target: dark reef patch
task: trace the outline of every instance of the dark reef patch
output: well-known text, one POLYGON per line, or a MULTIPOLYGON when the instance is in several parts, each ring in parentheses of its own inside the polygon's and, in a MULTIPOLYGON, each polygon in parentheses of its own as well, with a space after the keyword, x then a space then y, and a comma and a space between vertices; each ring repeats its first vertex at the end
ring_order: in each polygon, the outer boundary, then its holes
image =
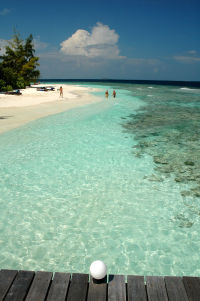
MULTIPOLYGON (((133 134, 137 144, 133 146, 133 154, 138 157, 141 157, 145 154, 152 156, 155 166, 155 175, 153 175, 154 181, 161 181, 165 177, 173 175, 175 181, 178 183, 190 184, 188 189, 181 192, 182 197, 189 197, 200 198, 200 96, 199 91, 193 91, 183 92, 179 89, 162 87, 149 89, 147 87, 141 91, 133 91, 133 95, 144 100, 144 106, 139 109, 136 114, 129 114, 122 125, 126 132, 133 134), (147 94, 150 89, 151 99, 147 94)), ((183 225, 185 223, 182 219, 183 225)), ((153 179, 148 179, 152 181, 153 179)))

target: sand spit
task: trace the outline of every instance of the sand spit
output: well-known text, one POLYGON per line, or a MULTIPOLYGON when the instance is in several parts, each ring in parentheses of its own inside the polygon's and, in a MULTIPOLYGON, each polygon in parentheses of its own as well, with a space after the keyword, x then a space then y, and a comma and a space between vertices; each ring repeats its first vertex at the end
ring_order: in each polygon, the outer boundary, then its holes
POLYGON ((62 85, 63 89, 63 98, 60 97, 59 92, 59 84, 51 85, 55 87, 55 91, 38 91, 37 88, 41 86, 43 87, 48 85, 43 85, 38 86, 34 86, 20 91, 23 93, 19 96, 15 95, 10 95, 0 94, 0 133, 16 128, 36 119, 59 113, 73 108, 87 104, 93 103, 101 100, 102 99, 89 93, 93 92, 97 89, 93 88, 82 87, 73 85, 62 85))

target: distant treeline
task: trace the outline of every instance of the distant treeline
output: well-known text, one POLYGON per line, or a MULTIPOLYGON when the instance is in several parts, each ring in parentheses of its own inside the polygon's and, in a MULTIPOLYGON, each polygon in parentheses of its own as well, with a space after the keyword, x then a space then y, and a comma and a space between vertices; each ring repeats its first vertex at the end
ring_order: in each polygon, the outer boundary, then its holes
POLYGON ((39 66, 38 62, 39 58, 34 55, 35 51, 33 43, 33 36, 29 35, 25 40, 21 39, 19 33, 15 33, 13 38, 6 47, 5 54, 0 57, 0 91, 10 91, 14 89, 22 89, 30 85, 31 82, 36 81, 40 74, 39 70, 37 70, 37 66, 39 66))

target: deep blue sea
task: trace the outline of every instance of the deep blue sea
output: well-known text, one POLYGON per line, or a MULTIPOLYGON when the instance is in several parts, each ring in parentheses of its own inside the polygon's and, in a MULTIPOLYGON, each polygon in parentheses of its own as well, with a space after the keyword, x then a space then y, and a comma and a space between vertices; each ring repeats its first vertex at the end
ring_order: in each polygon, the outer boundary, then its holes
POLYGON ((88 272, 91 261, 102 259, 107 265, 109 273, 152 275, 200 275, 199 259, 200 239, 199 231, 200 225, 200 83, 176 82, 124 81, 84 81, 44 80, 45 84, 63 83, 96 88, 94 95, 99 96, 101 101, 31 122, 19 128, 0 135, 0 256, 0 268, 77 272, 88 272), (115 100, 111 95, 114 88, 117 93, 115 100), (103 95, 108 88, 109 96, 107 100, 103 95))

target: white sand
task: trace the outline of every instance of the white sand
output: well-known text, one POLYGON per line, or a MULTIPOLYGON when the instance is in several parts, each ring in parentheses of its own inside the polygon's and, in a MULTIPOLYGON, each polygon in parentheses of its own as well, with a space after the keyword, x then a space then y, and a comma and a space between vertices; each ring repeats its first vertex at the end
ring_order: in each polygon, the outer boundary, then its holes
POLYGON ((88 93, 97 90, 94 88, 89 88, 63 84, 63 98, 61 98, 59 94, 59 90, 60 84, 50 85, 55 87, 55 91, 37 91, 37 88, 41 86, 50 86, 41 84, 41 85, 32 86, 32 88, 28 88, 20 91, 23 93, 19 96, 13 95, 0 94, 0 133, 7 131, 20 126, 31 121, 50 115, 65 111, 75 107, 94 102, 102 100, 100 98, 95 96, 88 93))

